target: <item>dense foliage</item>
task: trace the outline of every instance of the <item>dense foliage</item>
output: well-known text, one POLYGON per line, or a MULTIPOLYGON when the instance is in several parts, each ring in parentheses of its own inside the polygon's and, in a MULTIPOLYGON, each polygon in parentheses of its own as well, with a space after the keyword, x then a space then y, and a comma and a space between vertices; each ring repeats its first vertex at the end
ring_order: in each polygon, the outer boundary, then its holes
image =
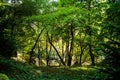
POLYGON ((12 79, 18 80, 20 79, 24 80, 29 79, 27 80, 52 79, 63 79, 68 80, 72 79, 81 80, 86 80, 90 79, 95 80, 100 80, 101 77, 103 80, 112 79, 117 80, 119 77, 120 70, 119 66, 120 62, 119 56, 120 58, 120 20, 119 22, 120 14, 120 1, 116 0, 0 0, 0 72, 6 74, 12 79), (87 66, 86 70, 81 70, 82 66, 87 66), (72 66, 79 66, 77 67, 70 67, 72 66), (38 67, 32 67, 36 65, 38 67), (57 66, 55 67, 49 67, 51 66, 57 66), (96 70, 91 70, 93 68, 96 70), (92 67, 88 67, 91 65, 92 67), (96 65, 100 67, 96 67, 96 65), (51 71, 49 72, 46 71, 51 71))
POLYGON ((109 75, 108 78, 111 80, 115 79, 115 80, 119 79, 120 67, 119 69, 120 63, 120 58, 119 60, 120 56, 120 32, 119 34, 120 30, 120 23, 119 19, 120 11, 119 13, 120 6, 120 2, 116 2, 118 3, 113 3, 111 4, 109 9, 106 11, 107 16, 106 20, 106 24, 105 28, 107 31, 107 35, 105 35, 105 38, 108 40, 102 45, 104 45, 105 59, 105 63, 109 65, 108 66, 106 69, 106 73, 110 74, 109 75))

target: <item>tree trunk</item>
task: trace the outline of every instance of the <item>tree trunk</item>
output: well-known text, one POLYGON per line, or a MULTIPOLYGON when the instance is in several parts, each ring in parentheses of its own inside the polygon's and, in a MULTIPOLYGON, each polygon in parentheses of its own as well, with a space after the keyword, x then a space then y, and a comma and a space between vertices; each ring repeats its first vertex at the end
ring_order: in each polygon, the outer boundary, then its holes
POLYGON ((80 59, 80 65, 82 65, 82 59, 83 51, 81 46, 80 49, 81 47, 80 59))
POLYGON ((34 50, 36 46, 40 36, 41 36, 42 33, 45 28, 43 28, 38 35, 37 39, 36 39, 35 43, 32 48, 30 52, 27 52, 30 54, 29 63, 32 63, 32 58, 34 54, 34 50))
POLYGON ((51 41, 49 36, 47 31, 47 34, 48 40, 51 46, 53 47, 57 54, 60 59, 61 62, 64 66, 65 64, 65 63, 60 55, 58 51, 51 41))
POLYGON ((92 45, 91 40, 92 32, 90 27, 89 32, 90 39, 89 48, 89 54, 91 58, 92 65, 95 65, 95 59, 93 58, 95 58, 93 53, 92 52, 92 45))
POLYGON ((69 40, 67 41, 66 42, 66 51, 65 49, 66 54, 65 61, 67 64, 68 65, 69 52, 69 46, 70 48, 69 44, 69 40))
POLYGON ((81 43, 80 46, 80 51, 81 49, 80 58, 80 64, 82 67, 82 57, 84 53, 84 51, 87 46, 87 44, 82 45, 81 43))
POLYGON ((47 66, 49 66, 49 62, 50 58, 48 51, 48 42, 47 38, 48 36, 46 34, 46 62, 47 66))
POLYGON ((95 65, 95 58, 93 53, 92 52, 92 47, 93 46, 89 45, 89 54, 91 58, 92 65, 95 65))
MULTIPOLYGON (((91 14, 89 12, 88 17, 88 24, 87 29, 88 27, 89 40, 90 38, 89 47, 89 54, 91 59, 92 65, 95 65, 94 53, 93 55, 92 51, 92 41, 91 43, 92 39, 92 29, 90 25, 91 25, 91 16, 90 18, 91 14)), ((88 10, 91 11, 91 0, 89 0, 87 1, 88 5, 88 10)))
MULTIPOLYGON (((72 22, 70 28, 71 41, 70 46, 70 50, 68 52, 68 61, 67 65, 70 66, 71 66, 72 61, 72 57, 73 45, 74 34, 72 22)), ((68 45, 69 47, 69 43, 68 41, 68 45)))
POLYGON ((62 41, 62 58, 65 63, 65 55, 66 57, 65 53, 64 46, 63 38, 62 41))
POLYGON ((38 45, 38 58, 37 56, 38 60, 38 65, 41 66, 42 64, 42 56, 40 48, 40 45, 38 45))
POLYGON ((70 51, 68 54, 68 61, 67 65, 70 66, 71 66, 72 58, 70 51))

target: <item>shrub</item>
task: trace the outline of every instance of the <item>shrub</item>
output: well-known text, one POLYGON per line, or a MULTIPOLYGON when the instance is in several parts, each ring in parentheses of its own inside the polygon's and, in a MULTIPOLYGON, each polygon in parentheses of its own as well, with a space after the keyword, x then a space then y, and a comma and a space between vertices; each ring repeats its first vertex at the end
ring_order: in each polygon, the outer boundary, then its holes
POLYGON ((9 77, 8 79, 7 75, 0 73, 0 80, 9 80, 9 77))

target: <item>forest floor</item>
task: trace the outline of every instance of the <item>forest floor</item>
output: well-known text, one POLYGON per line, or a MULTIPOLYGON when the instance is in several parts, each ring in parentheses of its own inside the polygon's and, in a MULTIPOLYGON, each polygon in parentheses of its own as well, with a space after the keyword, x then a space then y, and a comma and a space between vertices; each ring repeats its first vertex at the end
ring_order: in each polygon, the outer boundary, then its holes
POLYGON ((9 78, 11 80, 105 80, 106 75, 100 72, 99 71, 98 69, 102 67, 94 66, 86 66, 82 67, 78 66, 71 67, 59 66, 61 67, 47 66, 48 67, 44 66, 39 67, 35 66, 27 65, 23 63, 18 61, 10 60, 0 59, 0 73, 6 74, 9 78))
POLYGON ((101 76, 98 77, 97 72, 99 71, 95 68, 89 67, 79 67, 75 66, 77 67, 42 67, 36 68, 36 70, 40 70, 42 74, 41 73, 40 80, 91 80, 96 79, 97 80, 97 78, 98 78, 101 76))

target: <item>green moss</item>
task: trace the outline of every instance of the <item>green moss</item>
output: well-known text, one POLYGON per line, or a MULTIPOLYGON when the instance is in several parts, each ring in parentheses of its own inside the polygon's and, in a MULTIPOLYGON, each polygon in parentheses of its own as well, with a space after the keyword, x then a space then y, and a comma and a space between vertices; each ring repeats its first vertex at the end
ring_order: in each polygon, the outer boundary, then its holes
POLYGON ((0 73, 0 80, 9 80, 9 77, 8 79, 7 75, 0 73))

